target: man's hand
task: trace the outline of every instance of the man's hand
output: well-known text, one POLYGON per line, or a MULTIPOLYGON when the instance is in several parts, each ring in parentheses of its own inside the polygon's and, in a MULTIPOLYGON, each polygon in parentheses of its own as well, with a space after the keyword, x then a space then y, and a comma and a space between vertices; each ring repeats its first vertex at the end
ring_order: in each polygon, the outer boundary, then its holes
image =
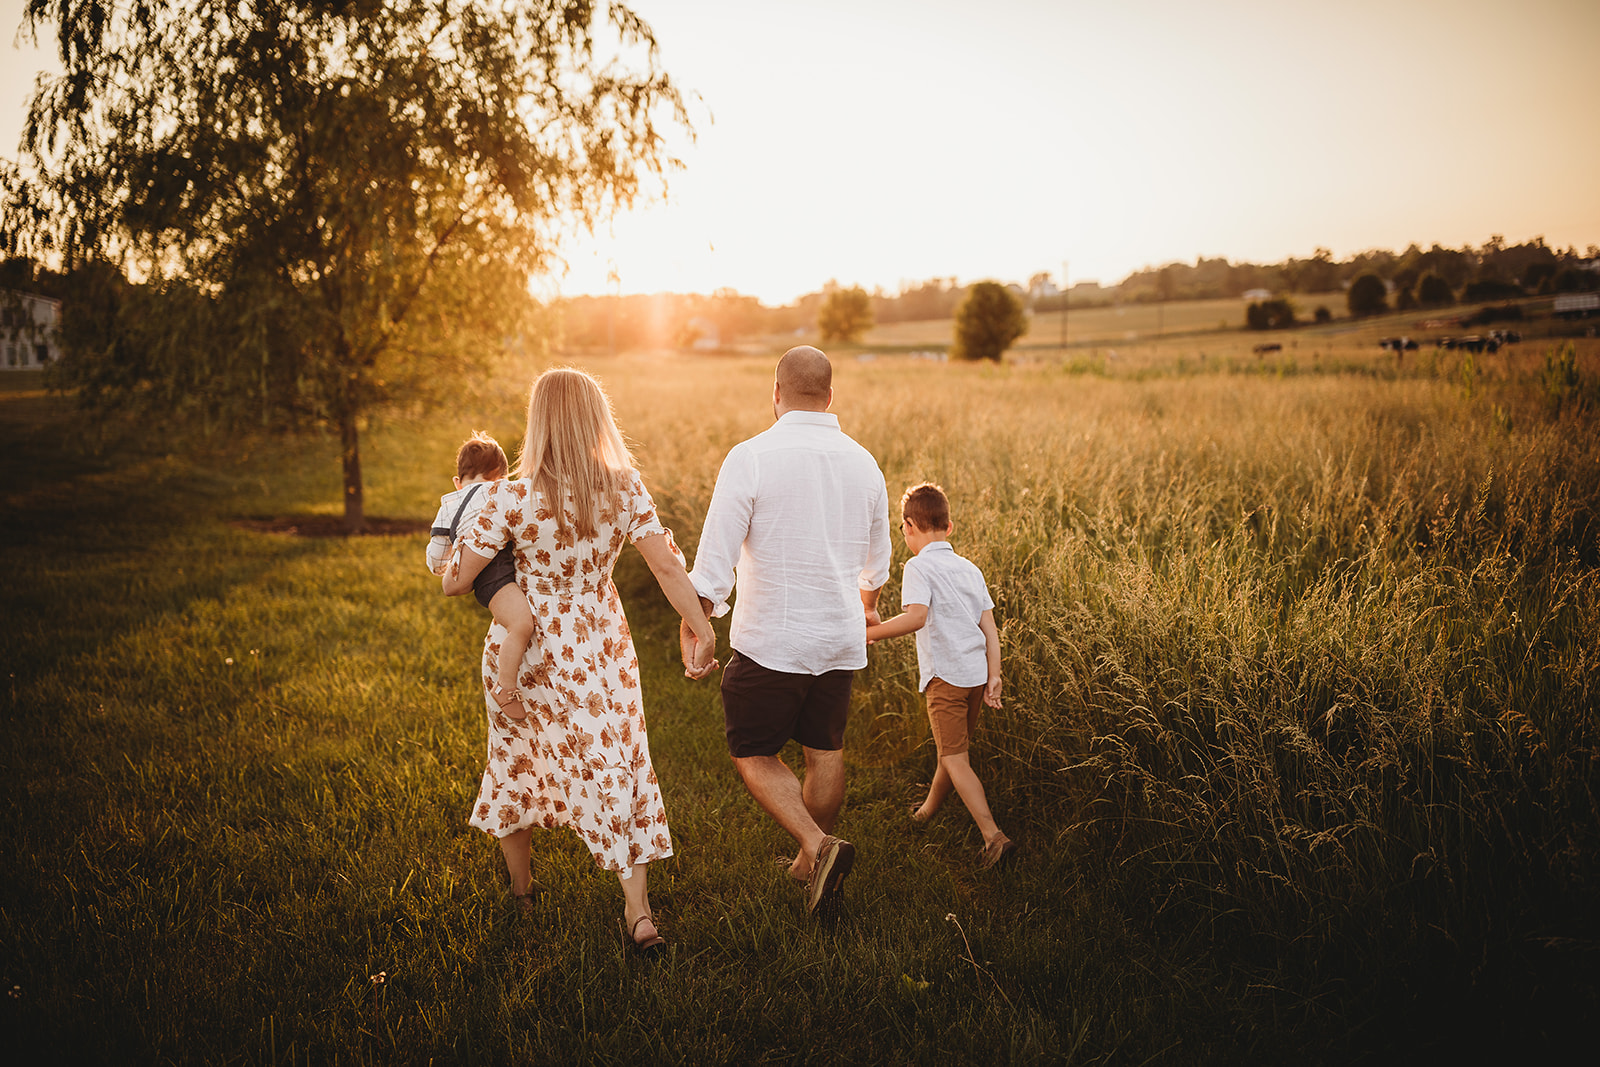
POLYGON ((861 589, 860 593, 866 624, 872 626, 881 624, 882 620, 876 606, 881 589, 861 589))

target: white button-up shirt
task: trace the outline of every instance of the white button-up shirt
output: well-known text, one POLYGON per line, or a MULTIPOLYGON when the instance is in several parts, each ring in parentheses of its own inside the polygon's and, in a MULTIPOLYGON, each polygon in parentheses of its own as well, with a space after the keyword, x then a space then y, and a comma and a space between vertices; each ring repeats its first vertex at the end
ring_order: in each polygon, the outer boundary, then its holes
POLYGON ((979 567, 954 552, 948 541, 933 540, 904 565, 901 596, 902 607, 915 603, 928 607, 926 623, 915 635, 919 666, 919 690, 925 690, 934 676, 953 686, 967 688, 984 685, 988 682, 987 638, 980 626, 982 613, 995 607, 979 567))
POLYGON ((887 489, 873 455, 841 431, 836 416, 824 412, 788 411, 768 430, 733 447, 720 470, 690 577, 699 595, 713 603, 716 617, 728 612, 728 595, 737 588, 729 643, 742 654, 770 670, 817 675, 837 669, 858 669, 866 666, 865 617, 859 590, 880 588, 888 579, 891 556, 887 489))

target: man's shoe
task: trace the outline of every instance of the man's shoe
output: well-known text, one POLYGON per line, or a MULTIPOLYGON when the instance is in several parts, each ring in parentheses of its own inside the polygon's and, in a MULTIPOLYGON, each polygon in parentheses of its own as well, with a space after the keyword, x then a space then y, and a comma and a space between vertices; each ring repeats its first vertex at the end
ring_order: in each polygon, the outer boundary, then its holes
POLYGON ((813 914, 835 907, 842 896, 842 882, 853 866, 855 847, 848 842, 829 835, 823 840, 806 887, 807 909, 813 914))

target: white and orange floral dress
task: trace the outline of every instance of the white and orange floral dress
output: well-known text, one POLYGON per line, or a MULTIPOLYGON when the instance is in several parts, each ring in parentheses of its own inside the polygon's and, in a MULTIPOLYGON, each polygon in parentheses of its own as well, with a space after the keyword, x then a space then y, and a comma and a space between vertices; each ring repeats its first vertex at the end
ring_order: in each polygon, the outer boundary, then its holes
POLYGON ((578 540, 570 499, 566 500, 567 529, 559 529, 553 511, 526 479, 494 482, 474 526, 461 534, 455 553, 468 549, 489 558, 509 542, 516 563, 517 581, 529 600, 536 631, 518 677, 530 718, 522 726, 506 718, 488 692, 497 678, 503 628, 492 623, 485 640, 481 671, 488 719, 487 764, 469 824, 499 838, 528 827, 570 826, 588 846, 598 866, 628 876, 633 865, 670 857, 672 848, 663 801, 649 755, 636 655, 623 609, 610 575, 624 544, 654 534, 667 534, 637 473, 631 472, 617 505, 597 508, 595 537, 578 540))

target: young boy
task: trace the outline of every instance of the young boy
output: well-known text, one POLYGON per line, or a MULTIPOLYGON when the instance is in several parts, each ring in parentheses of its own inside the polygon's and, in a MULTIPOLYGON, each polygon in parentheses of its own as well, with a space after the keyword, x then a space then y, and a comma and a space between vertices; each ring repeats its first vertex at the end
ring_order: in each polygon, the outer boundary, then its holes
POLYGON ((903 614, 866 629, 869 643, 915 632, 921 690, 926 693, 927 710, 940 762, 925 801, 911 810, 911 818, 922 823, 933 817, 953 788, 959 794, 984 837, 980 868, 989 869, 1004 860, 1016 846, 995 824, 982 785, 969 764, 968 743, 979 721, 981 703, 999 708, 1001 688, 999 636, 992 615, 993 603, 979 567, 955 553, 947 541, 953 529, 947 497, 939 486, 927 482, 909 488, 902 497, 902 534, 913 556, 904 566, 901 594, 903 614))
MULTIPOLYGON (((519 668, 534 636, 534 623, 527 599, 518 585, 510 546, 501 549, 474 582, 474 595, 506 631, 499 655, 499 677, 490 693, 508 719, 519 724, 527 721, 527 709, 521 699, 517 681, 519 668)), ((477 430, 458 450, 455 490, 442 496, 440 508, 433 522, 425 557, 430 571, 436 575, 443 575, 458 534, 476 520, 486 498, 486 483, 506 477, 508 461, 499 444, 487 434, 477 430)))

